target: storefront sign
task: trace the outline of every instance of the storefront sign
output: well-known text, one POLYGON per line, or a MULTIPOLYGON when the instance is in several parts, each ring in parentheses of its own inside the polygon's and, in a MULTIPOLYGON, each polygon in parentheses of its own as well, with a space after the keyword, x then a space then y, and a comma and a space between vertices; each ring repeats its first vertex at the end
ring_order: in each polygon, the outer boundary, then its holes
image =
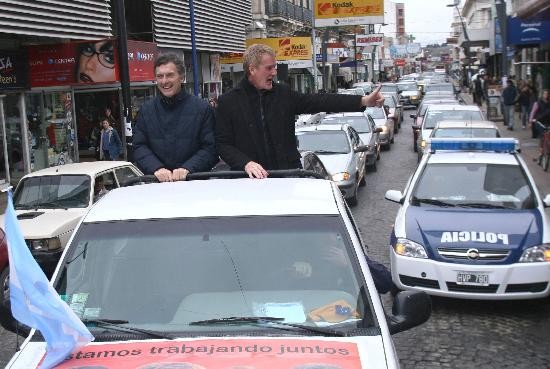
POLYGON ((76 47, 74 43, 66 43, 66 44, 30 46, 28 50, 29 58, 29 71, 31 87, 38 87, 61 86, 68 85, 75 83, 76 63, 76 47))
POLYGON ((394 64, 396 66, 405 66, 406 62, 405 59, 395 59, 394 64))
POLYGON ((264 44, 272 48, 276 53, 276 57, 277 61, 292 60, 312 60, 312 45, 310 37, 285 37, 283 38, 270 38, 250 39, 246 40, 246 45, 247 47, 253 44, 264 44))
POLYGON ((155 80, 154 63, 158 55, 158 49, 155 43, 128 40, 128 59, 130 79, 131 82, 144 81, 151 81, 155 80))
POLYGON ((20 51, 2 51, 0 54, 0 90, 6 90, 28 88, 28 74, 26 73, 28 62, 27 53, 20 51))
POLYGON ((313 64, 312 60, 290 60, 288 61, 281 61, 280 64, 287 64, 289 69, 311 68, 312 68, 313 64))
POLYGON ((330 0, 314 0, 314 11, 315 27, 341 26, 373 24, 378 23, 384 23, 384 0, 342 0, 338 1, 330 0))
POLYGON ((508 44, 514 45, 529 44, 534 44, 550 42, 550 20, 546 20, 538 19, 540 20, 523 19, 516 17, 508 17, 508 26, 507 30, 508 40, 508 44))
POLYGON ((157 368, 221 369, 236 368, 270 368, 276 362, 276 367, 281 369, 302 368, 323 368, 358 369, 362 367, 356 343, 321 340, 279 339, 233 339, 229 340, 217 339, 203 339, 205 340, 137 341, 126 343, 112 343, 90 344, 75 352, 65 361, 57 366, 58 369, 73 368, 157 368))
POLYGON ((241 63, 242 65, 243 58, 242 60, 243 54, 244 53, 224 53, 226 54, 221 54, 220 58, 220 62, 222 65, 225 64, 237 64, 241 63))
POLYGON ((384 34, 371 34, 367 35, 356 35, 356 47, 372 46, 377 45, 379 46, 384 44, 384 34))

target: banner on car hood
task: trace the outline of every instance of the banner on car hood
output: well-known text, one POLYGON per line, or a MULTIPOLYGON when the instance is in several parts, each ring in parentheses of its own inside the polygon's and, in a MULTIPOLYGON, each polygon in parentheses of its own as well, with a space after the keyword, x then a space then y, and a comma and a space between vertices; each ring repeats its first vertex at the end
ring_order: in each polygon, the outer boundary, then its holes
POLYGON ((361 365, 357 345, 353 343, 333 341, 288 339, 279 340, 247 339, 233 339, 229 340, 215 339, 209 340, 139 341, 120 343, 91 344, 73 353, 71 357, 57 367, 59 369, 94 368, 109 369, 162 369, 211 369, 256 368, 300 369, 316 368, 337 369, 360 369, 361 365))

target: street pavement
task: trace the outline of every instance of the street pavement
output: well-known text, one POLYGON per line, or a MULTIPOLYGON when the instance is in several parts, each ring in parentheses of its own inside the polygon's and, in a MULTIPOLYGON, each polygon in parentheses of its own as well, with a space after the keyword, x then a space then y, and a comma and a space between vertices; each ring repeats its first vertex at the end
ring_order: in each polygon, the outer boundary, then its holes
MULTIPOLYGON (((403 369, 461 368, 502 369, 509 368, 550 368, 550 299, 515 301, 480 301, 432 298, 432 316, 428 322, 420 326, 393 336, 397 352, 403 369)), ((352 209, 370 256, 389 267, 389 236, 399 205, 384 199, 385 192, 389 189, 403 190, 408 179, 417 165, 417 157, 412 148, 411 110, 406 110, 404 123, 390 151, 384 151, 376 172, 368 173, 366 186, 359 190, 359 205, 352 209)), ((518 138, 521 143, 522 155, 534 178, 541 195, 550 194, 550 173, 544 171, 532 160, 538 156, 538 141, 530 138, 530 130, 508 131, 499 123, 503 136, 518 138)), ((16 336, 0 329, 0 367, 4 366, 16 350, 16 336)), ((389 294, 382 298, 387 311, 391 313, 391 298, 389 294)), ((471 102, 470 95, 463 95, 466 101, 471 102)))

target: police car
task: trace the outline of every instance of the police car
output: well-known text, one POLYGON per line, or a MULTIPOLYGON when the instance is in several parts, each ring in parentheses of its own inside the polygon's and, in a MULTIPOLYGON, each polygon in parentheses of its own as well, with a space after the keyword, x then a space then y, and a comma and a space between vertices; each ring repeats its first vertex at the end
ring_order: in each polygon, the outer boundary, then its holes
POLYGON ((541 200, 531 175, 517 151, 518 142, 514 139, 494 138, 433 139, 429 142, 430 150, 422 159, 403 192, 391 190, 384 195, 387 199, 401 204, 391 236, 391 259, 392 279, 399 289, 422 290, 432 295, 471 299, 521 299, 542 298, 550 295, 550 241, 549 224, 545 208, 550 206, 550 195, 541 200))
MULTIPOLYGON (((180 367, 191 368, 311 368, 399 368, 399 363, 390 334, 410 328, 426 321, 430 313, 430 298, 425 292, 405 291, 395 297, 392 316, 386 316, 369 269, 358 230, 335 182, 310 178, 274 178, 275 172, 270 172, 270 177, 261 181, 243 178, 144 184, 112 190, 100 199, 84 217, 71 238, 53 278, 53 285, 61 296, 89 328, 96 340, 75 352, 58 368, 93 367, 126 368, 180 367)), ((35 369, 44 355, 46 343, 38 333, 33 332, 7 366, 11 369, 35 369)), ((216 172, 207 176, 221 177, 224 173, 216 172)), ((188 178, 197 178, 201 173, 193 173, 188 178)))

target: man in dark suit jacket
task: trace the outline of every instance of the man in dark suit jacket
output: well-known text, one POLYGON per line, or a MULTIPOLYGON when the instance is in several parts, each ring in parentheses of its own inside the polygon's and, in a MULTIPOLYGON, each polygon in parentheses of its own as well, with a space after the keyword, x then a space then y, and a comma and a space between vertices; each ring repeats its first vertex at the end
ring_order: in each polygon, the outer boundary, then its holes
POLYGON ((307 95, 293 91, 287 86, 273 82, 276 72, 275 52, 266 45, 256 44, 249 47, 243 55, 243 66, 246 76, 237 87, 219 98, 216 113, 216 147, 222 159, 234 170, 245 170, 251 178, 264 178, 268 175, 267 170, 300 168, 300 155, 297 149, 294 123, 295 115, 307 113, 359 111, 365 106, 382 105, 384 100, 380 93, 380 87, 368 96, 356 96, 329 94, 307 95))

